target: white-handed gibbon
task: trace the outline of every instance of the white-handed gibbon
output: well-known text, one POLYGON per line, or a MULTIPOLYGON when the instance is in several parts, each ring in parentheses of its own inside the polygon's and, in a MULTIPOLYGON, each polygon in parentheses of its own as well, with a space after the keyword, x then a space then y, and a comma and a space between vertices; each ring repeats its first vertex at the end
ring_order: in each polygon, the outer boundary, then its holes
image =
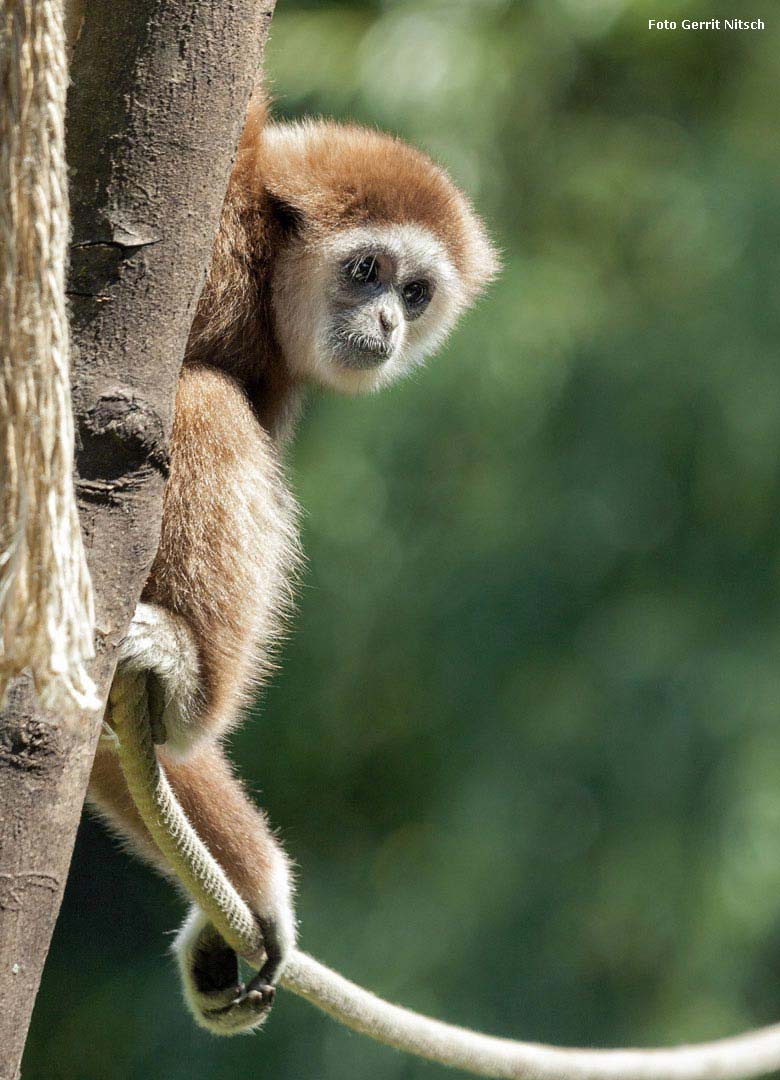
MULTIPOLYGON (((264 815, 247 797, 224 755, 221 739, 240 719, 243 702, 267 668, 290 597, 297 556, 296 509, 280 465, 280 452, 292 432, 306 387, 319 386, 354 394, 378 389, 409 372, 440 345, 458 317, 496 272, 496 254, 477 215, 443 170, 420 151, 377 131, 321 121, 288 124, 269 122, 264 100, 258 96, 251 105, 223 210, 211 266, 195 318, 178 389, 160 547, 120 656, 117 679, 127 672, 146 672, 154 737, 168 778, 189 819, 255 914, 263 934, 264 954, 251 959, 260 970, 248 992, 239 984, 238 961, 195 908, 178 938, 177 947, 187 998, 200 1024, 223 1035, 257 1026, 268 1011, 274 983, 296 938, 289 864, 264 815)), ((91 798, 103 816, 149 860, 166 869, 131 800, 111 740, 101 740, 92 775, 91 798)))

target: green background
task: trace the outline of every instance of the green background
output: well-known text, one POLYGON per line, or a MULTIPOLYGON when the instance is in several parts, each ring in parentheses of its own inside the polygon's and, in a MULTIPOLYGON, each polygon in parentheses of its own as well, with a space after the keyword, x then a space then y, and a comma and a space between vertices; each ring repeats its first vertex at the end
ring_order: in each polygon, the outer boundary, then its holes
MULTIPOLYGON (((504 1035, 572 1044, 642 1044, 714 1037, 780 1018, 780 305, 779 17, 774 3, 651 4, 626 0, 568 0, 322 4, 280 0, 266 59, 279 114, 350 117, 400 133, 430 150, 471 194, 504 253, 504 274, 437 357, 411 380, 375 398, 313 400, 289 465, 303 507, 308 566, 282 668, 232 747, 239 770, 264 801, 299 866, 301 945, 359 982, 418 1010, 504 1035), (650 32, 647 18, 765 17, 764 33, 650 32)), ((261 1035, 219 1042, 198 1031, 183 1008, 168 947, 184 907, 171 888, 122 854, 99 826, 85 821, 33 1024, 24 1076, 49 1080, 184 1080, 266 1076, 281 1080, 432 1080, 444 1071, 372 1045, 283 992, 261 1035)))

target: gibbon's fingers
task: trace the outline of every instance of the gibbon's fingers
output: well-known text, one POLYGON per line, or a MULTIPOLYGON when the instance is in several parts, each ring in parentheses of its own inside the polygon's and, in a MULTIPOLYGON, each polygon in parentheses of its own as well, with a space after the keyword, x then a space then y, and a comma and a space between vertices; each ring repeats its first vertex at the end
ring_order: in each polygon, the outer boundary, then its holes
POLYGON ((257 973, 250 981, 247 987, 248 991, 258 990, 265 992, 273 989, 273 985, 277 980, 283 959, 283 952, 280 946, 276 926, 272 920, 257 917, 263 938, 263 946, 266 956, 265 962, 257 973))
POLYGON ((250 985, 242 986, 238 995, 232 1004, 238 1006, 246 1002, 252 1004, 257 1008, 261 1008, 269 1011, 275 999, 276 990, 274 986, 266 985, 258 988, 254 988, 250 985))

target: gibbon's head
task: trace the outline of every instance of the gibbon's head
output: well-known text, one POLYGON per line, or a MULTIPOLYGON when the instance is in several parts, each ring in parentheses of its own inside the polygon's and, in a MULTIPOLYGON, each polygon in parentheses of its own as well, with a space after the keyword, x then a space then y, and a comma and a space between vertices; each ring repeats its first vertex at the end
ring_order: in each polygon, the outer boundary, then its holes
POLYGON ((376 390, 413 369, 440 345, 462 312, 497 272, 497 255, 478 216, 444 171, 424 154, 393 137, 370 130, 322 121, 267 125, 260 136, 258 167, 269 205, 287 240, 277 248, 272 273, 272 305, 276 334, 293 375, 348 393, 376 390))

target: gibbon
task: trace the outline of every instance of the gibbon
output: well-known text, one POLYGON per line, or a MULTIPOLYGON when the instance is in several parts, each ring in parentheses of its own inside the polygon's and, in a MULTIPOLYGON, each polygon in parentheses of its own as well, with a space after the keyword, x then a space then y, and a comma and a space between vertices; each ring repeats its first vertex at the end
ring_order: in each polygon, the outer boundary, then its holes
MULTIPOLYGON (((325 121, 271 123, 262 96, 252 101, 226 196, 211 265, 196 314, 178 387, 159 550, 121 652, 116 680, 128 673, 146 672, 153 735, 167 776, 190 821, 255 914, 265 942, 262 955, 247 959, 260 970, 247 989, 239 983, 238 960, 195 907, 175 943, 187 999, 199 1024, 218 1034, 231 1034, 262 1023, 273 997, 273 985, 296 938, 290 864, 263 813, 251 803, 225 757, 221 739, 237 722, 251 690, 266 673, 289 606, 298 555, 295 505, 279 459, 292 433, 306 388, 316 386, 354 394, 377 390, 408 373, 441 344, 459 316, 496 272, 497 256, 479 219, 447 175, 423 153, 384 133, 325 121)), ((96 756, 89 796, 101 815, 148 861, 167 870, 130 799, 111 739, 103 739, 96 756)))

